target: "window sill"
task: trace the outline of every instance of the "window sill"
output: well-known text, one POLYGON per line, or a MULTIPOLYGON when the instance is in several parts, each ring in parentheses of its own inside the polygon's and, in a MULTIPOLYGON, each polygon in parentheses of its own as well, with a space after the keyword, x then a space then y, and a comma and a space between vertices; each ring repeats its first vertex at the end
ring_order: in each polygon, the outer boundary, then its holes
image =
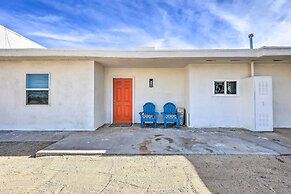
POLYGON ((214 94, 211 96, 216 97, 239 97, 239 94, 214 94))
POLYGON ((51 107, 51 105, 49 104, 34 104, 36 105, 32 104, 26 104, 25 107, 51 107))

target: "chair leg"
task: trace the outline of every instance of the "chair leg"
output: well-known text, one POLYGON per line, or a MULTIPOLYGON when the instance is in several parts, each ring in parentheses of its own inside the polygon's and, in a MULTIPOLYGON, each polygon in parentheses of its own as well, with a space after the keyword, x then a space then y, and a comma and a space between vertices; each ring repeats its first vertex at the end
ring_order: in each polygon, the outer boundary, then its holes
POLYGON ((164 122, 164 128, 167 128, 167 122, 164 122))
POLYGON ((158 127, 157 126, 157 122, 155 120, 154 122, 154 128, 158 127))
POLYGON ((179 130, 180 127, 180 121, 177 122, 178 128, 179 130))
POLYGON ((145 123, 141 122, 141 128, 144 128, 144 124, 145 123))

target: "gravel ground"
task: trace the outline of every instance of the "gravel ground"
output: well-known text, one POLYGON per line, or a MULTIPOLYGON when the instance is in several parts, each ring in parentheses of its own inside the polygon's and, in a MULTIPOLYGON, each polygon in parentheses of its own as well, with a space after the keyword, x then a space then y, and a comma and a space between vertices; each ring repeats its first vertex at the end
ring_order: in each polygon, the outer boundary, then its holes
POLYGON ((195 166, 197 172, 204 183, 212 193, 218 194, 237 193, 279 193, 286 194, 291 192, 291 156, 257 156, 243 155, 239 156, 235 155, 205 156, 193 155, 187 157, 191 163, 195 166))
POLYGON ((0 142, 0 156, 34 156, 37 151, 42 149, 55 142, 43 142, 36 141, 32 142, 0 142))

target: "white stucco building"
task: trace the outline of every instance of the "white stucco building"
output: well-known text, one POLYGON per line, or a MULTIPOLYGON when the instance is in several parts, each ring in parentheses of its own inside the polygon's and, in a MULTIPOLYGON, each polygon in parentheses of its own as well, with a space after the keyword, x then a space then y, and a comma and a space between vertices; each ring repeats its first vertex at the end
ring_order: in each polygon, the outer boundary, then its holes
POLYGON ((155 104, 158 112, 162 112, 163 105, 167 102, 173 102, 178 107, 184 107, 186 111, 186 124, 190 127, 234 127, 245 128, 256 131, 271 131, 275 128, 291 127, 291 48, 283 47, 264 47, 257 49, 223 49, 201 50, 93 50, 71 49, 0 49, 0 130, 94 130, 106 123, 114 122, 116 114, 120 114, 122 119, 129 118, 131 122, 136 123, 140 122, 139 113, 142 109, 143 104, 149 101, 155 104), (116 94, 120 90, 122 94, 120 98, 124 98, 127 104, 118 106, 116 94), (149 87, 149 79, 153 79, 153 87, 149 87))

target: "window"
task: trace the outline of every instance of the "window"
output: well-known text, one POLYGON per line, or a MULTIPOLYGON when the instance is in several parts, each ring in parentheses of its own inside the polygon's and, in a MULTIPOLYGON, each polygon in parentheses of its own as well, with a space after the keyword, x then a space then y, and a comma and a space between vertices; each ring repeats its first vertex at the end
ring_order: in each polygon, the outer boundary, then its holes
POLYGON ((221 96, 229 95, 230 96, 234 96, 238 95, 238 81, 214 81, 214 95, 221 96))
POLYGON ((49 103, 49 74, 26 74, 26 104, 29 105, 48 105, 49 103))

